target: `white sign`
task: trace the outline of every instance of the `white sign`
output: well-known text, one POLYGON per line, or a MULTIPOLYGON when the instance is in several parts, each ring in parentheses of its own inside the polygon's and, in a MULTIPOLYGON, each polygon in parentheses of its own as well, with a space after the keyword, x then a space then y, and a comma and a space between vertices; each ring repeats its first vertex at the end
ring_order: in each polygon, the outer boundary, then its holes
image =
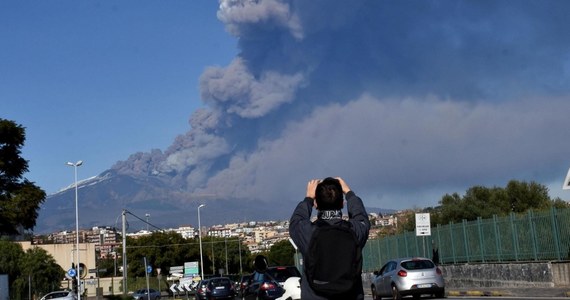
POLYGON ((562 188, 565 190, 569 190, 570 188, 570 168, 569 170, 566 177, 562 188))
POLYGON ((416 226, 416 236, 431 236, 430 215, 429 213, 417 213, 415 214, 416 226))
POLYGON ((170 286, 170 290, 174 293, 178 293, 178 292, 177 288, 176 290, 177 284, 173 284, 170 286))

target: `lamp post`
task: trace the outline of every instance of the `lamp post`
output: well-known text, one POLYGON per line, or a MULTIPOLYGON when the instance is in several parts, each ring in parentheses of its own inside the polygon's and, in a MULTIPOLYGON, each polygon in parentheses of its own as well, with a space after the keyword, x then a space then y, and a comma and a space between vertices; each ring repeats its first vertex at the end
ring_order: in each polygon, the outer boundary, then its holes
POLYGON ((145 230, 149 231, 149 222, 148 224, 150 215, 151 214, 147 213, 145 214, 146 218, 146 221, 147 229, 145 230))
POLYGON ((80 271, 79 248, 79 232, 78 209, 78 196, 77 173, 77 167, 81 166, 83 162, 80 160, 75 163, 67 162, 67 165, 74 167, 75 190, 75 204, 76 226, 76 260, 77 276, 76 274, 78 292, 77 293, 77 299, 80 300, 81 298, 80 271))
POLYGON ((200 262, 201 278, 203 281, 204 277, 203 258, 202 246, 201 231, 200 212, 200 208, 204 207, 206 205, 204 204, 200 204, 197 209, 198 221, 198 229, 199 237, 200 255, 200 262))

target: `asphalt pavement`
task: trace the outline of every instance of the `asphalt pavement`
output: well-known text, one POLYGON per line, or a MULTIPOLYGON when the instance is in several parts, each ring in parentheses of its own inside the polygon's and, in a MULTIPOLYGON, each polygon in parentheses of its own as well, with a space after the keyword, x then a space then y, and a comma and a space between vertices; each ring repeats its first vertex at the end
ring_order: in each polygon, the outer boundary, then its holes
MULTIPOLYGON (((446 290, 446 296, 461 297, 467 297, 471 296, 476 297, 503 297, 515 298, 519 297, 532 298, 551 298, 555 297, 566 298, 570 298, 570 287, 560 287, 544 288, 530 287, 528 288, 450 288, 446 290)), ((97 300, 97 297, 82 297, 82 299, 91 300, 97 300)), ((163 299, 172 299, 169 297, 163 297, 163 299)), ((365 289, 365 294, 370 292, 365 289)), ((105 299, 104 295, 101 299, 105 299)), ((179 299, 186 299, 185 297, 179 299)))

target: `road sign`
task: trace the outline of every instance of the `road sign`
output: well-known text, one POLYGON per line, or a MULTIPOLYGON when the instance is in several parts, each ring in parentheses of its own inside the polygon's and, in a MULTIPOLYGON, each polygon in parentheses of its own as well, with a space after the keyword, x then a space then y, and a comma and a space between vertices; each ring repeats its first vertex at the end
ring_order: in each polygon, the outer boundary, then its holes
POLYGON ((570 169, 569 169, 562 188, 565 190, 566 190, 570 189, 570 169))
POLYGON ((153 266, 148 265, 146 270, 148 274, 152 273, 153 268, 151 267, 153 266))
POLYGON ((75 269, 72 268, 68 270, 67 274, 71 277, 75 277, 77 274, 75 269))
POLYGON ((415 214, 416 224, 416 236, 430 236, 431 234, 430 218, 430 214, 428 213, 417 213, 415 214))
POLYGON ((170 286, 170 290, 174 293, 178 293, 178 292, 177 288, 176 290, 177 284, 173 284, 170 286))
POLYGON ((184 265, 184 277, 191 277, 196 276, 199 272, 198 261, 195 261, 191 262, 185 262, 184 265))
POLYGON ((172 266, 174 267, 170 267, 169 271, 171 274, 176 273, 183 273, 184 271, 184 266, 172 266))

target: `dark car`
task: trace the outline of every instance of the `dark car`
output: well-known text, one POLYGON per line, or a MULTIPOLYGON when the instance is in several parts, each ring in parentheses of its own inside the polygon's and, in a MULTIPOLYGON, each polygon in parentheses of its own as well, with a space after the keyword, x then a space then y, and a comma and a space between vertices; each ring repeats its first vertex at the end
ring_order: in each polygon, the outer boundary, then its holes
POLYGON ((392 299, 400 299, 404 296, 411 295, 418 299, 421 295, 428 294, 433 295, 437 298, 443 298, 445 291, 444 279, 441 270, 434 264, 432 260, 425 258, 413 257, 415 258, 399 258, 388 261, 378 272, 374 272, 375 277, 372 279, 371 290, 373 299, 380 299, 383 297, 392 297, 392 299))
POLYGON ((138 290, 132 294, 132 297, 137 300, 149 300, 147 299, 154 300, 159 300, 161 296, 160 292, 156 290, 152 289, 140 289, 138 290))
POLYGON ((209 280, 207 279, 203 280, 200 280, 196 286, 195 297, 196 300, 205 300, 207 299, 206 296, 207 287, 209 280))
POLYGON ((248 281, 246 286, 243 291, 242 298, 244 300, 273 300, 280 297, 284 294, 284 290, 282 286, 272 276, 265 272, 261 273, 255 272, 248 281))
POLYGON ((225 277, 220 277, 216 278, 211 278, 207 284, 206 293, 206 299, 210 300, 219 299, 234 299, 236 294, 233 282, 229 278, 225 277))

